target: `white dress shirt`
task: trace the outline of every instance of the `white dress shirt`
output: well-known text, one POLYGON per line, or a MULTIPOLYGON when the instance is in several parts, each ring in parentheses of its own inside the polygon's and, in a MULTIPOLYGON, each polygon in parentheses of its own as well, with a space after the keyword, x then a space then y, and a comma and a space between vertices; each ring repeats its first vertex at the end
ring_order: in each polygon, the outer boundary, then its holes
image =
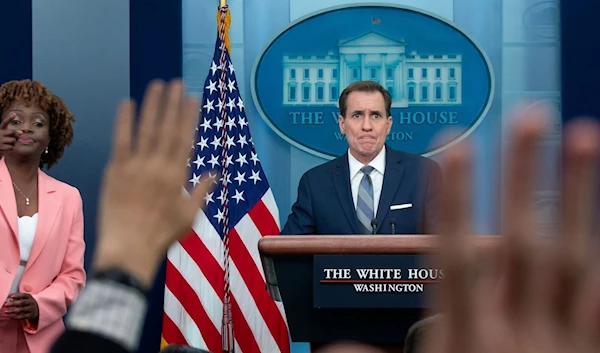
POLYGON ((9 294, 17 293, 20 281, 30 254, 34 239, 37 226, 38 216, 37 213, 32 216, 23 216, 18 219, 18 236, 20 256, 20 263, 15 277, 10 290, 9 294))
MULTIPOLYGON (((383 182, 383 178, 385 170, 385 161, 386 151, 385 144, 380 152, 368 165, 374 168, 371 172, 370 175, 373 184, 374 214, 377 215, 378 205, 381 193, 383 182)), ((361 180, 365 174, 360 170, 364 165, 360 162, 348 151, 348 159, 352 194, 355 211, 357 206, 358 192, 361 180)))

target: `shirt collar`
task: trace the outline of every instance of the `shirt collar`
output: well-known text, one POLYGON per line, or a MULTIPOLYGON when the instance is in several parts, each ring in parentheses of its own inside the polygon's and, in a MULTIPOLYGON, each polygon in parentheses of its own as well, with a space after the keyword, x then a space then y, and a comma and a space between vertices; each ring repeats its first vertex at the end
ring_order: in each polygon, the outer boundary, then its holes
MULTIPOLYGON (((386 147, 385 144, 380 152, 368 165, 372 166, 374 169, 383 175, 384 174, 385 166, 386 147)), ((348 159, 350 176, 351 180, 356 174, 360 172, 360 170, 364 165, 360 162, 348 151, 348 159)))

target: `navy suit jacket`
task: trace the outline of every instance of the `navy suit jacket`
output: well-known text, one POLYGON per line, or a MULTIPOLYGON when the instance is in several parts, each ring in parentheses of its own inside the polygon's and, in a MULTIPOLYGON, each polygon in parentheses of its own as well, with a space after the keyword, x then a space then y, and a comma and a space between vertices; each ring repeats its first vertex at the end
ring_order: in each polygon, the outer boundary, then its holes
MULTIPOLYGON (((383 180, 383 184, 376 217, 378 234, 435 234, 436 230, 438 207, 442 185, 442 174, 439 165, 433 160, 416 155, 394 150, 386 146, 386 165, 383 180), (413 204, 409 208, 390 210, 391 205, 413 204)), ((348 153, 307 171, 299 181, 298 196, 281 234, 292 235, 327 234, 362 234, 353 201, 349 174, 348 153)))

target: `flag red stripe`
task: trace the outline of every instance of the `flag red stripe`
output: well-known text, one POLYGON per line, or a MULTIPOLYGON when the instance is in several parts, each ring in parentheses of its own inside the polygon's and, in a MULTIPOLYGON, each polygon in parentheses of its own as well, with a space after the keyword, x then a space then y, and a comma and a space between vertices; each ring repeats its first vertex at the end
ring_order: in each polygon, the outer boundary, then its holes
POLYGON ((162 326, 164 340, 170 345, 174 344, 175 345, 189 345, 185 338, 179 329, 174 322, 170 319, 166 313, 163 313, 163 328, 162 326))
POLYGON ((259 231, 263 236, 275 235, 279 235, 280 231, 278 226, 273 216, 269 210, 261 199, 252 207, 248 213, 253 220, 259 231))
POLYGON ((209 350, 213 352, 221 351, 221 335, 208 316, 196 293, 186 280, 170 261, 167 261, 167 268, 166 285, 172 293, 177 293, 176 296, 181 303, 183 307, 195 323, 199 330, 209 350), (169 267, 172 269, 169 272, 169 267))
MULTIPOLYGON (((266 288, 265 283, 253 259, 238 234, 235 228, 229 233, 230 245, 230 256, 234 261, 238 270, 254 300, 259 311, 271 333, 278 345, 281 352, 290 352, 288 333, 285 322, 276 304, 270 296, 266 288)), ((259 223, 256 219, 253 223, 259 223)))
POLYGON ((261 353, 260 349, 252 332, 237 302, 232 295, 231 301, 232 311, 232 317, 234 333, 234 336, 240 348, 243 353, 261 353))
POLYGON ((220 299, 223 300, 224 296, 224 271, 207 247, 197 234, 191 230, 191 234, 185 238, 180 243, 185 250, 196 263, 220 299))

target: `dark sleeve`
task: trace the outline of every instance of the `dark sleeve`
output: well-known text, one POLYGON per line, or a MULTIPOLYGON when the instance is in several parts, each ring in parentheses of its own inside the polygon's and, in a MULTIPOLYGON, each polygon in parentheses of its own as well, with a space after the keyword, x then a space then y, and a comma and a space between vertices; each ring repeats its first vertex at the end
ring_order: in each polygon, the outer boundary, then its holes
POLYGON ((440 231, 439 226, 439 220, 441 196, 443 185, 443 175, 440 166, 435 161, 431 160, 425 192, 425 207, 423 223, 423 232, 426 234, 439 234, 440 231))
POLYGON ((106 279, 91 279, 71 309, 65 323, 66 330, 56 344, 52 352, 113 352, 113 350, 104 348, 116 346, 121 347, 114 352, 135 352, 138 347, 145 317, 147 304, 145 296, 135 288, 106 279), (85 339, 92 335, 96 341, 102 342, 101 349, 96 350, 96 346, 91 347, 90 343, 85 339))
POLYGON ((300 180, 298 188, 298 193, 297 200, 292 207, 292 211, 288 218, 288 219, 280 234, 285 235, 300 235, 315 234, 316 228, 312 207, 312 203, 310 189, 310 185, 307 174, 304 174, 300 180))
POLYGON ((69 330, 63 333, 55 343, 50 353, 78 353, 82 352, 91 353, 104 353, 108 352, 115 353, 132 353, 115 342, 93 333, 76 331, 69 330))

